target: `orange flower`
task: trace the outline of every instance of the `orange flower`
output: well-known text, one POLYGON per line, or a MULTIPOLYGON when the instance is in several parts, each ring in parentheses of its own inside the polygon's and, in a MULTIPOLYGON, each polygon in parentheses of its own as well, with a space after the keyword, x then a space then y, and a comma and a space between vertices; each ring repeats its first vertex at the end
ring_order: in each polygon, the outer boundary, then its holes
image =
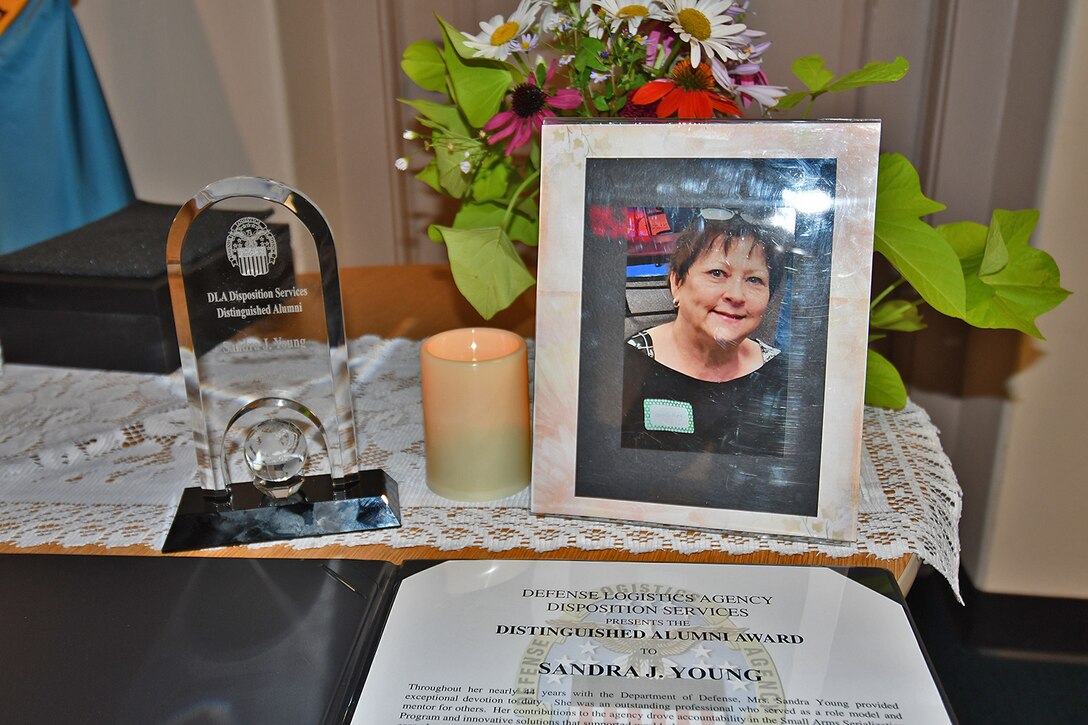
POLYGON ((652 81, 636 90, 631 99, 635 104, 648 105, 658 102, 657 117, 663 118, 676 114, 681 118, 711 118, 718 112, 741 118, 742 112, 730 99, 715 91, 716 84, 708 63, 693 68, 688 60, 682 60, 675 65, 671 73, 671 78, 652 81))

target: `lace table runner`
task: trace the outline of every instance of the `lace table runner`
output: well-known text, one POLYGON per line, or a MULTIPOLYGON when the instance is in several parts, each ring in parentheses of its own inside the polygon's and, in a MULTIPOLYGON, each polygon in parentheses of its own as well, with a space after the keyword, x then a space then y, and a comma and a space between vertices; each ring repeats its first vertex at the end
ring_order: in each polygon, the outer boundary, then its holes
MULTIPOLYGON (((913 552, 944 575, 958 592, 960 489, 928 415, 911 402, 902 412, 866 408, 859 534, 856 543, 836 545, 759 536, 530 515, 528 490, 498 502, 456 505, 426 488, 420 384, 419 341, 367 337, 350 342, 353 393, 362 466, 383 468, 399 482, 404 524, 401 529, 294 540, 286 544, 301 549, 332 545, 384 544, 391 547, 432 546, 444 551, 476 546, 495 552, 524 547, 541 552, 568 547, 638 553, 655 551, 800 554, 815 552, 838 558, 865 552, 881 559, 896 559, 913 552)), ((122 547, 134 545, 161 548, 183 488, 197 485, 194 455, 180 372, 168 376, 8 365, 0 376, 0 542, 22 547, 41 545, 122 547)))

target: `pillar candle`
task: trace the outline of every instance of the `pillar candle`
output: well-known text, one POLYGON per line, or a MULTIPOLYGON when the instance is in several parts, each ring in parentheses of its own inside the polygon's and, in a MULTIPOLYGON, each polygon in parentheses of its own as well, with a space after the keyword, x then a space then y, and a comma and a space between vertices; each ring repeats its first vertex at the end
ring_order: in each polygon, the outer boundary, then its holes
POLYGON ((531 445, 527 351, 524 339, 509 331, 487 328, 465 328, 440 333, 425 340, 421 349, 421 361, 427 480, 430 489, 447 498, 463 501, 481 501, 498 499, 517 493, 529 484, 531 469, 531 445))

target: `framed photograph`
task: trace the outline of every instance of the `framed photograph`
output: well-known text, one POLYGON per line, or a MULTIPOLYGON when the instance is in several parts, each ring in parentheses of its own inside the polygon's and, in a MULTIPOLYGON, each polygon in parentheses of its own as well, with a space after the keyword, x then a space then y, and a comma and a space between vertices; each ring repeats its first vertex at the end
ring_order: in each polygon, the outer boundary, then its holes
POLYGON ((543 128, 532 503, 533 512, 604 518, 842 541, 856 539, 867 333, 880 123, 867 121, 604 122, 558 119, 543 128))

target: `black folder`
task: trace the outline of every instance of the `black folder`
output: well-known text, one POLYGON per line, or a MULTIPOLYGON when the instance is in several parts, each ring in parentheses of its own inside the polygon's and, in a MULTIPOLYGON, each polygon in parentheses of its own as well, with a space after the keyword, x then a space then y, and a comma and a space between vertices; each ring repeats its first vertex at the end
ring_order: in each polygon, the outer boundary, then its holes
POLYGON ((131 724, 338 723, 349 721, 393 588, 399 571, 394 565, 374 561, 169 558, 102 556, 4 555, 0 557, 0 626, 3 630, 0 663, 0 720, 13 723, 131 724))

